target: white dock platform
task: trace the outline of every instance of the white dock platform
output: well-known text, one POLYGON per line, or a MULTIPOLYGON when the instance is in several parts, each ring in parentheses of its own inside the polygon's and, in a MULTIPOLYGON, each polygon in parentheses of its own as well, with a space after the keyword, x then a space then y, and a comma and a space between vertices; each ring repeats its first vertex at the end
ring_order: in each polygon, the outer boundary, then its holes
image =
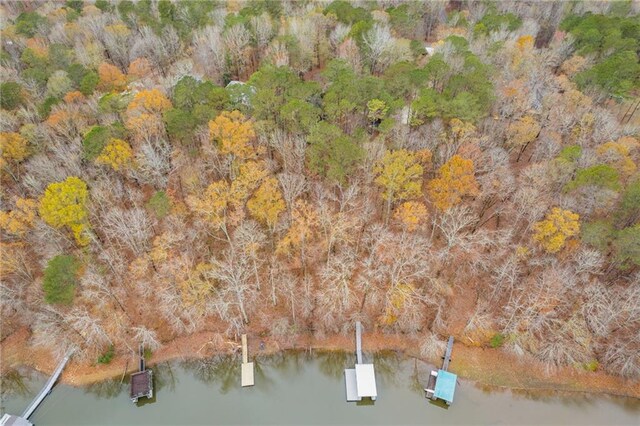
POLYGON ((360 398, 364 397, 368 397, 375 401, 377 394, 377 389, 375 379, 375 375, 374 368, 373 364, 356 364, 355 368, 355 372, 357 384, 357 391, 360 398))
POLYGON ((252 362, 250 363, 243 363, 242 366, 242 387, 253 386, 254 384, 254 363, 252 362))
POLYGON ((241 335, 242 343, 242 354, 241 383, 242 387, 254 386, 254 362, 248 362, 248 351, 247 338, 246 334, 241 335))
POLYGON ((357 384, 356 373, 355 369, 345 369, 346 396, 347 401, 351 402, 355 401, 359 401, 362 399, 358 395, 357 388, 357 384))

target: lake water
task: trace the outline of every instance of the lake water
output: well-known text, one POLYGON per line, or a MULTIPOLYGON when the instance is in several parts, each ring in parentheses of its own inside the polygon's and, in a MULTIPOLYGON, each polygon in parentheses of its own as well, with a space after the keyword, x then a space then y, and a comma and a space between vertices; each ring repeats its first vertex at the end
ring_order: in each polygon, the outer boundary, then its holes
MULTIPOLYGON (((454 425, 480 424, 485 425, 568 425, 640 425, 640 401, 628 398, 615 398, 602 395, 563 395, 555 393, 535 396, 507 391, 482 389, 471 382, 459 380, 453 405, 448 408, 425 400, 422 389, 426 383, 431 366, 415 360, 389 354, 375 356, 375 362, 378 399, 373 403, 346 403, 343 370, 353 366, 354 357, 349 354, 335 353, 288 353, 256 359, 255 387, 240 388, 240 359, 227 357, 201 361, 176 362, 154 366, 155 400, 135 405, 128 400, 128 380, 121 386, 118 379, 80 389, 58 384, 30 419, 38 426, 51 425, 225 425, 242 424, 265 425, 300 425, 307 424, 330 425, 454 425)), ((2 400, 2 411, 20 415, 47 378, 35 372, 24 380, 27 390, 21 394, 13 393, 2 400)))

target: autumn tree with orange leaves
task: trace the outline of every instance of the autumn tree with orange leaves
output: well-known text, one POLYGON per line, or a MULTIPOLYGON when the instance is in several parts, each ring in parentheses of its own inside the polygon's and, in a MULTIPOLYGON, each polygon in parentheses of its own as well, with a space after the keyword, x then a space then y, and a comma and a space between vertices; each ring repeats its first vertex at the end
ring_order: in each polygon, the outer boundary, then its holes
POLYGON ((465 196, 475 196, 479 194, 479 187, 474 175, 474 165, 472 160, 465 159, 459 155, 455 155, 438 169, 438 177, 430 181, 427 186, 428 193, 435 207, 442 211, 446 210, 460 203, 465 196))
POLYGON ((98 68, 99 81, 98 88, 103 91, 107 92, 124 90, 127 84, 126 77, 117 67, 107 63, 101 63, 98 68))
POLYGON ((126 111, 126 115, 127 119, 125 125, 132 133, 136 141, 163 134, 165 130, 162 118, 162 113, 172 107, 171 101, 158 89, 151 89, 138 92, 129 104, 126 111))

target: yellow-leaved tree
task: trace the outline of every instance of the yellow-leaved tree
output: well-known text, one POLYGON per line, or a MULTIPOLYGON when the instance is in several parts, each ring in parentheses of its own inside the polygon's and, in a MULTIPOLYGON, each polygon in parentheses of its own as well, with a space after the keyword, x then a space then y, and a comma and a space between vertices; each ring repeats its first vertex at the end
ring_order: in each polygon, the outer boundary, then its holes
POLYGON ((463 197, 468 196, 476 196, 479 192, 479 187, 474 175, 474 165, 472 160, 466 159, 458 155, 454 155, 444 164, 439 168, 437 178, 430 181, 427 186, 430 197, 436 208, 443 211, 448 209, 460 203, 463 197))
POLYGON ((198 263, 194 270, 189 270, 187 278, 185 280, 178 282, 178 287, 182 302, 185 306, 194 307, 200 312, 204 312, 209 297, 214 289, 214 281, 207 277, 213 266, 207 263, 198 263))
POLYGON ((209 122, 210 139, 216 144, 223 155, 230 155, 234 158, 245 160, 256 156, 258 152, 251 142, 255 136, 253 125, 241 112, 235 110, 230 112, 224 111, 213 120, 209 122))
POLYGON ((394 218, 402 224, 403 228, 409 231, 414 231, 420 224, 424 223, 428 216, 425 204, 421 202, 411 201, 402 203, 398 208, 395 209, 394 218))
POLYGON ((268 227, 272 232, 277 222, 279 215, 285 210, 286 206, 279 188, 277 179, 273 177, 268 177, 262 184, 248 202, 247 207, 252 216, 257 220, 268 227))
POLYGON ((236 210, 242 209, 247 198, 257 189, 264 178, 268 176, 268 172, 267 167, 264 161, 246 161, 240 165, 236 178, 232 181, 230 189, 230 202, 236 210))
POLYGON ((578 234, 580 230, 579 215, 570 211, 555 207, 542 221, 538 222, 533 225, 533 239, 537 242, 549 253, 555 253, 561 250, 565 245, 567 239, 578 234))
POLYGON ((187 201, 192 211, 202 218, 209 226, 216 230, 222 230, 230 240, 227 230, 227 211, 229 207, 230 195, 230 188, 228 183, 224 180, 220 180, 209 185, 201 197, 193 196, 187 197, 187 201))
POLYGON ((107 143, 99 156, 95 160, 96 164, 108 165, 116 171, 123 170, 133 166, 133 151, 131 147, 127 142, 120 139, 113 138, 107 143))
POLYGON ((388 290, 387 294, 385 310, 383 315, 379 318, 380 324, 387 326, 392 326, 397 322, 399 313, 403 310, 407 301, 411 299, 413 294, 415 291, 415 286, 410 283, 399 283, 388 290))
POLYGON ((512 66, 514 71, 520 71, 522 67, 531 61, 528 61, 533 53, 534 49, 534 43, 535 39, 530 35, 525 35, 518 38, 515 43, 516 48, 512 55, 512 66))
POLYGON ((633 158, 633 152, 639 148, 640 148, 640 142, 635 138, 628 136, 624 136, 616 141, 610 141, 599 146, 596 149, 597 155, 606 162, 616 168, 625 179, 633 175, 637 170, 637 166, 633 158))
POLYGON ((0 156, 2 160, 2 163, 9 162, 17 163, 24 160, 29 155, 28 142, 23 136, 18 133, 12 132, 0 132, 0 156))
POLYGON ((0 227, 8 233, 19 237, 24 235, 33 225, 36 217, 37 203, 34 199, 28 199, 18 198, 15 203, 15 209, 7 212, 4 211, 0 212, 0 227))
POLYGON ((67 227, 71 230, 78 244, 83 246, 89 244, 88 230, 89 232, 87 207, 88 193, 87 187, 84 181, 77 177, 71 176, 63 181, 49 184, 40 200, 39 207, 39 211, 40 215, 45 222, 51 226, 56 228, 67 227))
POLYGON ((311 204, 303 200, 298 200, 292 212, 292 222, 290 227, 286 234, 278 243, 276 250, 276 254, 291 255, 294 250, 299 250, 300 260, 303 266, 305 265, 306 251, 306 245, 317 235, 319 224, 318 214, 311 204))
POLYGON ((511 148, 519 150, 517 161, 519 161, 520 157, 529 144, 535 140, 540 132, 541 128, 540 124, 532 117, 527 115, 511 123, 508 128, 508 138, 507 143, 511 148))
POLYGON ((393 203, 417 197, 421 194, 423 168, 418 157, 413 153, 403 149, 395 151, 387 151, 381 160, 374 166, 374 171, 377 176, 374 181, 383 188, 383 197, 386 201, 386 216, 388 217, 393 203))

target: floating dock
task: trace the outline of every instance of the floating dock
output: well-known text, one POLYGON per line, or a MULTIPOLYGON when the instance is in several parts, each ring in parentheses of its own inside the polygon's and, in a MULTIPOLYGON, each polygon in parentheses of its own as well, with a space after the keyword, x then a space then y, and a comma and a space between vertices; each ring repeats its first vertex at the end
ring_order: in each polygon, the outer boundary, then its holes
POLYGON ((141 344, 139 351, 139 372, 131 374, 130 383, 130 398, 132 402, 137 403, 140 398, 145 397, 150 399, 153 398, 153 374, 152 370, 146 369, 144 355, 144 351, 141 344))
POLYGON ((242 387, 254 386, 254 362, 248 362, 248 351, 247 338, 246 334, 241 335, 242 345, 242 356, 241 383, 242 387))
POLYGON ((454 374, 447 371, 451 360, 451 355, 454 341, 453 336, 450 336, 448 342, 444 357, 443 358, 443 364, 441 369, 431 371, 427 388, 424 389, 426 397, 435 400, 440 399, 444 401, 449 405, 453 402, 457 380, 457 375, 454 374))
POLYGON ((345 369, 345 378, 346 398, 348 402, 356 401, 360 401, 364 398, 370 398, 375 401, 377 396, 377 389, 375 379, 374 364, 364 364, 362 356, 362 346, 361 341, 362 327, 359 321, 356 324, 356 354, 357 362, 354 369, 345 369))

